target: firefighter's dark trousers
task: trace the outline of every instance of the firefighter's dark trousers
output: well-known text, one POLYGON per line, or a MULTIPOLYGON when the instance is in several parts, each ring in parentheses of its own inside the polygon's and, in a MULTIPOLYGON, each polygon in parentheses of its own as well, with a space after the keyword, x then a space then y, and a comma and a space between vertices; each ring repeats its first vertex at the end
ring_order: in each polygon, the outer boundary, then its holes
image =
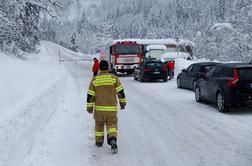
POLYGON ((95 134, 96 142, 104 142, 104 134, 105 134, 104 130, 104 126, 106 126, 106 127, 108 138, 116 138, 117 136, 117 112, 109 111, 96 111, 94 112, 95 126, 95 134))

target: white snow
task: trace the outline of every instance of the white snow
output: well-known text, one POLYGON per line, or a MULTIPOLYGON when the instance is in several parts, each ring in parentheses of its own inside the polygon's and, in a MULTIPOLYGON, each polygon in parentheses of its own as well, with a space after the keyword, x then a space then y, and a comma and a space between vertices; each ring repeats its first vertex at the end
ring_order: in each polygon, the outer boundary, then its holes
POLYGON ((131 38, 133 39, 122 39, 114 40, 113 43, 114 44, 118 42, 122 42, 127 41, 137 42, 139 44, 148 45, 152 44, 150 45, 161 45, 166 44, 177 45, 177 41, 176 40, 171 38, 169 39, 137 39, 131 38))
POLYGON ((183 39, 179 39, 177 42, 177 40, 173 38, 163 39, 142 39, 134 38, 130 38, 128 39, 119 39, 112 41, 111 45, 112 44, 116 44, 118 42, 130 42, 128 41, 139 43, 137 44, 148 45, 179 45, 177 44, 182 45, 189 45, 194 46, 195 44, 191 41, 183 39))
POLYGON ((218 30, 224 28, 230 29, 230 30, 234 31, 234 30, 233 26, 229 23, 217 23, 210 29, 214 30, 218 30))
MULTIPOLYGON (((160 82, 150 82, 142 83, 134 81, 132 77, 121 76, 120 78, 124 86, 127 99, 126 110, 118 110, 119 120, 119 135, 118 139, 119 153, 115 155, 111 155, 108 144, 100 148, 94 147, 94 121, 92 116, 86 112, 86 92, 92 76, 91 69, 91 63, 86 61, 77 63, 73 62, 63 62, 59 67, 58 60, 58 52, 62 52, 62 58, 70 58, 75 59, 78 55, 53 43, 43 41, 41 51, 37 57, 26 61, 16 59, 0 53, 0 75, 1 79, 0 86, 0 104, 1 108, 0 129, 0 166, 111 166, 137 166, 141 165, 148 166, 235 166, 252 166, 252 127, 252 115, 251 108, 237 109, 229 114, 220 114, 214 106, 207 104, 199 104, 194 101, 194 92, 176 88, 176 80, 171 80, 166 83, 160 82)), ((194 62, 178 58, 175 62, 176 66, 175 75, 182 70, 194 62)))
POLYGON ((161 55, 161 59, 162 61, 166 61, 170 59, 174 59, 181 58, 187 59, 190 55, 188 53, 182 52, 168 52, 166 53, 165 53, 161 55))
POLYGON ((147 52, 148 51, 152 49, 162 50, 166 50, 168 48, 164 45, 148 45, 146 48, 147 52))

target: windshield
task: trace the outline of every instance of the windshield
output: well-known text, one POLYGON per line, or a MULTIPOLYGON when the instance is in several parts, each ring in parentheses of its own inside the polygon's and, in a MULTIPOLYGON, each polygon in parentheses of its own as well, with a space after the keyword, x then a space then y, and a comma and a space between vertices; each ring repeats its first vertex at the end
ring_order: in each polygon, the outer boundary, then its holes
POLYGON ((161 59, 161 55, 163 54, 163 50, 155 49, 151 50, 150 50, 148 54, 148 56, 153 57, 151 58, 161 59))
POLYGON ((137 45, 118 45, 116 46, 117 52, 118 55, 135 54, 138 54, 139 52, 139 46, 137 45))

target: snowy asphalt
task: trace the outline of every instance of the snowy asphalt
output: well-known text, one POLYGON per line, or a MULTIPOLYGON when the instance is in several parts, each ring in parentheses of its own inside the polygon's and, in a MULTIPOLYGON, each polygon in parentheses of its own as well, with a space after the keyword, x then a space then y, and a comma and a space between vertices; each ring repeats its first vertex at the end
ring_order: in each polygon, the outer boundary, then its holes
POLYGON ((119 135, 118 139, 119 153, 115 155, 111 155, 108 144, 100 148, 94 147, 94 122, 92 116, 85 111, 86 103, 86 92, 92 76, 90 72, 91 64, 88 62, 78 64, 70 63, 65 63, 65 66, 69 72, 67 82, 61 97, 61 101, 57 110, 44 129, 38 136, 37 140, 31 151, 27 156, 22 166, 118 166, 137 166, 141 165, 148 166, 252 166, 252 108, 236 109, 228 114, 219 113, 214 105, 200 104, 195 102, 194 97, 194 92, 187 90, 177 88, 175 80, 170 81, 166 83, 160 82, 150 82, 142 83, 134 81, 132 77, 122 76, 120 78, 124 86, 127 100, 126 110, 118 110, 119 122, 119 135))

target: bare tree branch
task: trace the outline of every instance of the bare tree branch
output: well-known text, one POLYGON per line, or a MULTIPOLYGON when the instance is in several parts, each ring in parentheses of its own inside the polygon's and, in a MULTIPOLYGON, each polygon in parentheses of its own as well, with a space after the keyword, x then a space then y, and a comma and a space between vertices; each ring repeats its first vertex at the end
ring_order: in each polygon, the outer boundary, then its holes
POLYGON ((48 0, 51 5, 52 3, 52 6, 56 8, 59 8, 63 9, 63 6, 56 0, 53 2, 52 0, 48 0))
POLYGON ((49 9, 51 8, 55 8, 53 9, 57 10, 57 8, 63 9, 63 8, 60 3, 56 0, 55 1, 49 0, 48 1, 45 5, 45 6, 40 5, 42 4, 36 3, 32 3, 35 5, 39 8, 43 10, 49 14, 50 16, 54 18, 57 17, 57 16, 53 14, 53 12, 49 9))

